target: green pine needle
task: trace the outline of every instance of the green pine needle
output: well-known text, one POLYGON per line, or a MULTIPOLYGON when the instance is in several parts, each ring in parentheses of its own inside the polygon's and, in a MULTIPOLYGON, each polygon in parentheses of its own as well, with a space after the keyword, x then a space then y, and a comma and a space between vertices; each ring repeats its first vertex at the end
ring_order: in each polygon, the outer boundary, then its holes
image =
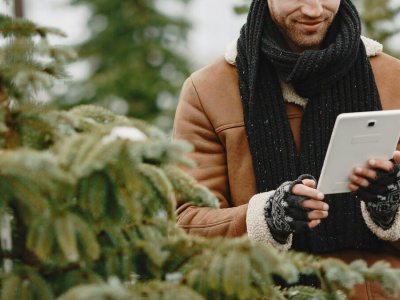
POLYGON ((47 282, 35 271, 31 268, 27 267, 16 267, 13 272, 9 274, 2 280, 1 295, 1 299, 13 300, 26 299, 34 299, 49 300, 53 300, 54 298, 53 294, 47 282))

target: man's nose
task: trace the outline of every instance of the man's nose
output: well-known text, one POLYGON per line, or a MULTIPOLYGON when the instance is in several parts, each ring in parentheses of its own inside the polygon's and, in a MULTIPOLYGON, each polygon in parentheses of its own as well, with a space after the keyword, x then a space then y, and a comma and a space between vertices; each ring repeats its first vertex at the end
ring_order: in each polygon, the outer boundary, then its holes
POLYGON ((316 18, 320 17, 323 11, 322 5, 320 0, 305 0, 301 9, 301 12, 311 18, 316 18))

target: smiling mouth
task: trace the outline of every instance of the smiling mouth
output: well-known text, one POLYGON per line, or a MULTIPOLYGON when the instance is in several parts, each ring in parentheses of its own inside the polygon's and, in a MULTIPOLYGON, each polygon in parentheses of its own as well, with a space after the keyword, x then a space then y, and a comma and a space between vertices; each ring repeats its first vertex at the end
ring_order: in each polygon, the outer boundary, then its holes
POLYGON ((323 22, 323 21, 304 22, 299 21, 298 23, 303 30, 309 32, 314 32, 316 31, 322 26, 323 22))

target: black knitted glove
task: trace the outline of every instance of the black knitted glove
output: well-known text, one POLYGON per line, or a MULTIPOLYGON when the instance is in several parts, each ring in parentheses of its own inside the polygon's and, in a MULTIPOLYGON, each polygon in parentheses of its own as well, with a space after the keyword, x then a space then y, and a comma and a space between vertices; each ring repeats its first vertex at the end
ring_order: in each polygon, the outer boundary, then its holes
POLYGON ((302 203, 307 197, 295 195, 291 193, 292 187, 296 184, 302 183, 302 179, 311 179, 315 181, 315 178, 311 175, 306 174, 291 182, 289 181, 280 185, 270 199, 264 209, 265 217, 271 233, 275 240, 283 244, 285 243, 290 233, 303 231, 309 229, 308 224, 310 220, 307 213, 311 210, 301 207, 302 203))
POLYGON ((396 213, 400 204, 400 165, 392 159, 391 160, 394 164, 393 169, 389 172, 378 169, 376 169, 377 173, 377 179, 369 182, 371 184, 367 187, 361 187, 356 190, 356 196, 366 203, 366 207, 373 221, 385 230, 391 227, 394 221, 396 213))

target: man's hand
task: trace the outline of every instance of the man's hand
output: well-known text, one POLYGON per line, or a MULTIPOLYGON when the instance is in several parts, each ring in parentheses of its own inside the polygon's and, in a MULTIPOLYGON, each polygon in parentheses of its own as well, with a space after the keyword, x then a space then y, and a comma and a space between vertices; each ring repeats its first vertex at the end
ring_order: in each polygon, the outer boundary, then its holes
MULTIPOLYGON (((368 167, 360 166, 354 168, 353 173, 350 174, 349 177, 350 182, 349 187, 350 190, 355 191, 360 187, 367 187, 370 185, 370 181, 377 179, 377 169, 382 170, 387 172, 391 172, 394 166, 393 162, 389 160, 376 159, 372 159, 368 161, 368 167)), ((393 158, 398 164, 400 161, 400 151, 395 151, 393 158)))
POLYGON ((400 152, 396 151, 392 160, 372 159, 368 161, 368 167, 358 167, 354 168, 353 173, 349 175, 350 183, 349 188, 356 193, 357 197, 364 202, 372 220, 378 225, 385 230, 389 229, 393 223, 400 204, 400 167, 399 163, 400 159, 400 152))
POLYGON ((310 175, 302 175, 297 180, 285 182, 278 187, 267 203, 264 209, 265 217, 271 233, 276 241, 281 243, 285 243, 290 233, 299 232, 316 227, 320 223, 322 218, 327 218, 329 206, 322 201, 325 195, 315 189, 315 179, 310 175))
POLYGON ((302 180, 302 184, 297 184, 293 186, 292 190, 292 194, 300 196, 304 196, 308 198, 301 203, 303 208, 311 210, 308 214, 308 218, 311 220, 308 224, 310 229, 314 228, 321 223, 321 219, 328 217, 329 205, 323 201, 325 197, 323 193, 315 189, 316 181, 309 179, 302 180))

